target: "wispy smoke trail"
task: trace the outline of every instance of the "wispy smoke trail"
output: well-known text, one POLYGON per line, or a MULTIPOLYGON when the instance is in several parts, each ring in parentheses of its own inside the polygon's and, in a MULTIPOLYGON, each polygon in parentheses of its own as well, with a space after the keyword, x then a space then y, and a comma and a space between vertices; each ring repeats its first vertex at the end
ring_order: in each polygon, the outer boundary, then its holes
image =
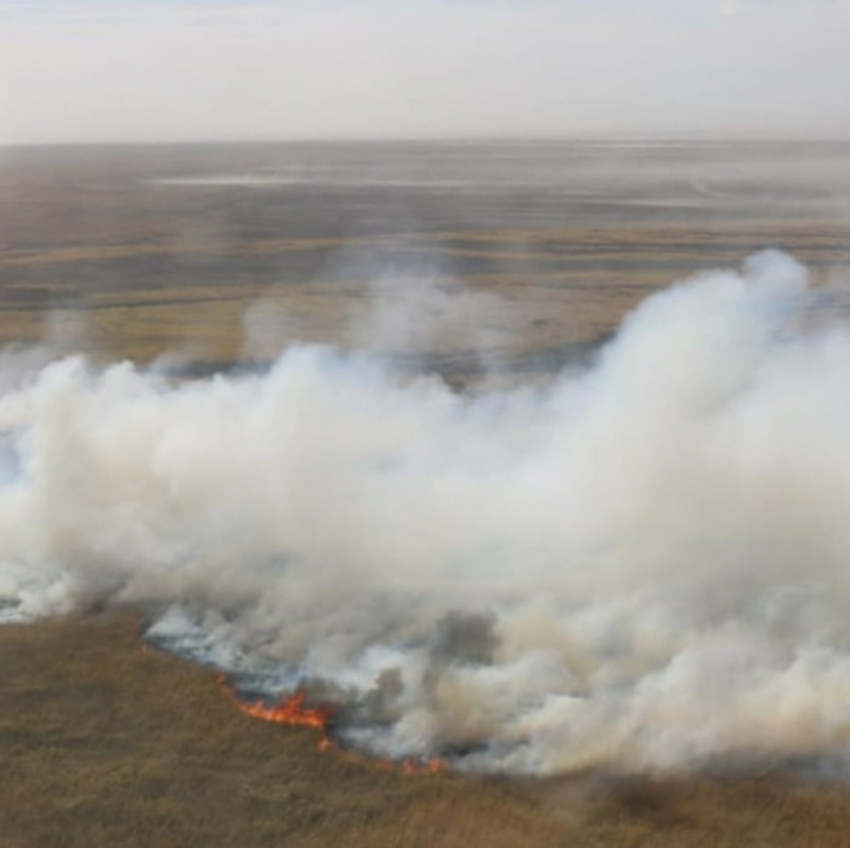
POLYGON ((841 321, 812 321, 806 270, 787 256, 770 252, 753 257, 742 271, 705 274, 650 298, 630 316, 590 369, 563 372, 548 388, 468 394, 453 392, 437 377, 400 375, 374 358, 315 347, 292 347, 264 375, 177 384, 122 363, 99 371, 72 357, 22 372, 12 357, 1 363, 0 578, 6 619, 28 619, 109 603, 159 611, 151 636, 240 674, 243 685, 270 692, 302 686, 340 709, 339 731, 347 741, 385 755, 446 754, 460 767, 542 773, 596 766, 620 769, 676 769, 850 757, 850 521, 850 329, 841 321))

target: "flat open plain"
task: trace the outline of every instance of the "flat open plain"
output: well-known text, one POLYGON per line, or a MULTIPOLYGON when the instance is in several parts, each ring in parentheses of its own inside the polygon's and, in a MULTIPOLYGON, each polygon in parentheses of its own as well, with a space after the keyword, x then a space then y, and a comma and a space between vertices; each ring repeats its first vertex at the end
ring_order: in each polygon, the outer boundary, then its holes
MULTIPOLYGON (((738 264, 756 249, 781 247, 809 265, 824 294, 824 309, 843 310, 850 301, 850 144, 828 143, 323 144, 17 149, 0 151, 0 344, 47 342, 59 350, 83 349, 97 360, 160 361, 186 377, 234 367, 262 365, 288 342, 326 342, 411 358, 462 385, 493 365, 510 380, 538 379, 595 348, 645 295, 701 270, 738 264), (413 312, 415 344, 393 330, 374 334, 374 315, 397 301, 413 312), (416 336, 417 304, 433 331, 416 336)), ((813 846, 846 845, 850 839, 850 793, 845 782, 811 784, 778 772, 740 778, 619 778, 596 774, 539 780, 475 779, 453 774, 406 776, 318 749, 315 733, 253 721, 236 711, 208 671, 144 647, 136 620, 124 614, 0 628, 0 846, 350 845, 355 846, 813 846)))
POLYGON ((347 144, 12 149, 0 155, 0 344, 44 338, 46 322, 61 341, 81 342, 101 358, 149 361, 169 352, 183 363, 214 367, 265 354, 288 341, 377 344, 356 330, 374 309, 376 298, 408 295, 427 280, 451 297, 461 292, 487 296, 484 308, 459 310, 453 333, 427 352, 437 368, 471 368, 470 333, 507 370, 550 370, 580 348, 608 336, 626 312, 649 293, 700 270, 737 264, 755 250, 774 246, 790 251, 825 282, 846 279, 850 225, 850 145, 837 143, 609 144, 347 144), (246 350, 246 313, 258 319, 267 350, 246 350))

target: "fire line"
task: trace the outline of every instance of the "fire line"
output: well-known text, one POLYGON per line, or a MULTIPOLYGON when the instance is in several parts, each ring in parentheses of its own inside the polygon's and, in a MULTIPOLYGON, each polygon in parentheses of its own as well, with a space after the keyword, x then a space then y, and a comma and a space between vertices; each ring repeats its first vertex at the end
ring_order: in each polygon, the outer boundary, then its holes
POLYGON ((381 770, 399 772, 404 775, 437 774, 451 770, 448 761, 440 757, 425 760, 406 758, 401 760, 373 759, 342 747, 334 742, 330 735, 329 726, 333 718, 333 711, 327 707, 307 707, 307 692, 298 690, 274 707, 259 701, 248 702, 241 699, 224 674, 216 679, 225 689, 239 711, 254 719, 283 725, 308 727, 318 730, 321 736, 318 746, 321 752, 332 750, 347 760, 370 765, 381 770))

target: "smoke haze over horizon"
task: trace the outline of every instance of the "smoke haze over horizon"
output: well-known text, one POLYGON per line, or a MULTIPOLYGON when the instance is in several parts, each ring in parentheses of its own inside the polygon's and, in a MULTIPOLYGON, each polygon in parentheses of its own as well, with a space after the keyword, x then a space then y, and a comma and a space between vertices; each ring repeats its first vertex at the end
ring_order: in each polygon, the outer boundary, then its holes
POLYGON ((844 86, 850 64, 843 40, 850 27, 850 6, 837 0, 651 0, 647 3, 529 0, 456 3, 421 0, 399 3, 372 0, 258 3, 212 2, 14 2, 0 2, 0 144, 318 138, 378 138, 614 135, 848 137, 850 129, 844 86))

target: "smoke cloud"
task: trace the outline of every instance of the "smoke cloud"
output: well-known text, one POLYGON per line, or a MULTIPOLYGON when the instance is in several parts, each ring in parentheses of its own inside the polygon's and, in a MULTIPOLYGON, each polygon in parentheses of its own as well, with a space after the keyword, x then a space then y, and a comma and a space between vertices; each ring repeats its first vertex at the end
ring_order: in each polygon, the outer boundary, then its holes
POLYGON ((840 762, 850 756, 850 571, 850 430, 850 326, 816 311, 806 269, 784 254, 753 256, 742 270, 706 273, 646 299, 589 367, 566 369, 546 387, 457 393, 436 376, 400 371, 374 355, 304 345, 286 349, 267 373, 181 382, 122 363, 99 369, 74 356, 43 364, 11 351, 0 362, 0 589, 4 621, 25 621, 107 605, 138 607, 153 617, 152 640, 229 671, 243 690, 273 695, 299 687, 338 708, 337 733, 345 742, 382 755, 447 755, 459 769, 546 773, 598 767, 626 770, 672 770, 840 762))

